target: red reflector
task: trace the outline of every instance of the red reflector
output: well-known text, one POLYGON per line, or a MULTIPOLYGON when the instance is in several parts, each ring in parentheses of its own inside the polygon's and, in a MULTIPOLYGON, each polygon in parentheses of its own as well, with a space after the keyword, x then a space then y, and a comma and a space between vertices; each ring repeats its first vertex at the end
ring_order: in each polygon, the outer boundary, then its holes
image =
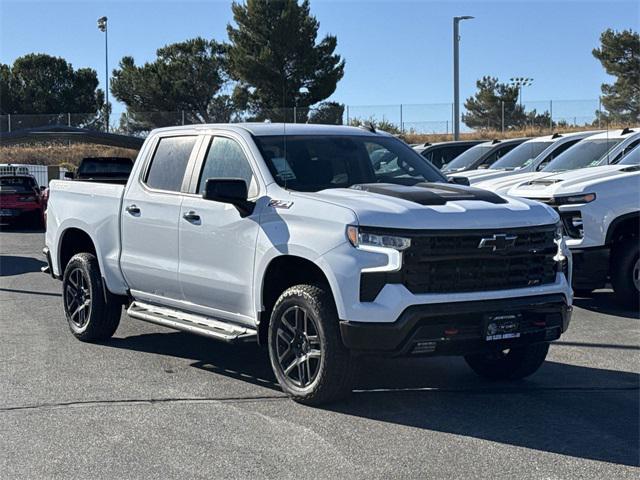
POLYGON ((455 328, 449 328, 444 330, 444 334, 448 336, 452 336, 458 334, 459 332, 459 330, 455 328))
POLYGON ((538 327, 542 327, 546 326, 546 321, 542 320, 543 321, 533 321, 532 323, 533 325, 538 327))

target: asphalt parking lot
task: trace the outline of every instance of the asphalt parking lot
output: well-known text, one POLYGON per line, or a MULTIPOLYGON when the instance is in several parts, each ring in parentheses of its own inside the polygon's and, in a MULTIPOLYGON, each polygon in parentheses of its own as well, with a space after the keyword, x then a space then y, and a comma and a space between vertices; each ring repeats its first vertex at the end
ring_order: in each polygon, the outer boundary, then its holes
POLYGON ((84 344, 71 337, 63 317, 59 282, 41 273, 43 233, 4 229, 0 234, 0 472, 2 478, 386 478, 637 478, 639 462, 640 319, 638 313, 619 308, 608 290, 598 291, 592 299, 579 298, 570 331, 552 347, 547 363, 532 378, 513 384, 488 383, 475 376, 459 358, 364 361, 354 396, 345 403, 321 409, 300 406, 286 399, 275 383, 265 352, 254 346, 233 347, 123 317, 115 337, 105 344, 84 344))

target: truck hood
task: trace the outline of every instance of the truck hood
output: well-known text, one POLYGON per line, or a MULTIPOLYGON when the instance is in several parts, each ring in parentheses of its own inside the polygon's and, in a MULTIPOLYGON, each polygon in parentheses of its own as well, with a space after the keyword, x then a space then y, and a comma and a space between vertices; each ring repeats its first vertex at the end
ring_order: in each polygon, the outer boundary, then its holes
POLYGON ((423 183, 413 186, 406 186, 391 184, 370 184, 356 185, 350 188, 329 189, 313 193, 295 193, 294 195, 342 206, 354 211, 360 225, 386 228, 413 229, 481 229, 533 226, 557 222, 557 215, 550 207, 525 199, 512 198, 470 187, 441 183, 423 183))
POLYGON ((538 178, 543 178, 553 174, 549 172, 523 172, 525 173, 514 174, 481 181, 474 183, 474 187, 485 189, 500 194, 507 194, 512 187, 538 178))
POLYGON ((516 175, 518 173, 514 170, 492 169, 479 169, 460 173, 452 176, 459 176, 468 178, 471 184, 474 185, 480 182, 491 180, 508 176, 516 175))
POLYGON ((509 189, 509 195, 512 195, 531 198, 550 198, 559 195, 586 192, 587 189, 597 183, 608 182, 618 177, 625 177, 629 175, 640 172, 640 166, 634 165, 606 165, 598 167, 590 167, 564 172, 558 173, 540 178, 534 178, 527 182, 521 183, 509 189))

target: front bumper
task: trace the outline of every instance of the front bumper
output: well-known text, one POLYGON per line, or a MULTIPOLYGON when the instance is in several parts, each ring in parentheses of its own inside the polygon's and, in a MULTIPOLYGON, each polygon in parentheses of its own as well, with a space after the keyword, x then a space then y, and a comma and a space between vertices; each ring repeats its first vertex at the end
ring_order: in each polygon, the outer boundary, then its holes
POLYGON ((340 328, 343 344, 355 353, 396 356, 415 355, 464 355, 486 351, 509 348, 539 342, 547 342, 557 339, 569 326, 572 310, 562 294, 553 294, 519 298, 426 305, 417 305, 407 308, 395 322, 386 324, 376 323, 341 321, 340 328), (486 341, 483 336, 483 324, 488 315, 520 314, 520 337, 503 340, 486 341))

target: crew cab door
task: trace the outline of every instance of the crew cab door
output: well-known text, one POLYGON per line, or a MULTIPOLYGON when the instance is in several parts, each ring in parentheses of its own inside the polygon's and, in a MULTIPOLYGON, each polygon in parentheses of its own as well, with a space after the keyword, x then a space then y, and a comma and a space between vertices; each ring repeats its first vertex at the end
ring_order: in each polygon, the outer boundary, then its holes
POLYGON ((251 325, 255 324, 255 315, 252 297, 252 285, 255 248, 259 229, 258 208, 247 216, 243 216, 235 206, 225 203, 202 199, 207 178, 237 178, 246 180, 250 200, 259 197, 260 186, 251 164, 251 154, 243 139, 225 131, 219 135, 208 136, 200 149, 203 153, 194 168, 189 193, 183 200, 179 222, 179 249, 180 253, 179 276, 185 300, 191 303, 194 309, 211 316, 251 325))
POLYGON ((178 280, 178 268, 179 256, 178 247, 180 210, 182 202, 182 194, 188 186, 190 168, 193 164, 198 136, 181 134, 158 137, 151 149, 151 153, 136 178, 131 178, 123 199, 121 214, 122 243, 120 263, 122 271, 134 297, 162 303, 164 299, 182 300, 182 295, 178 280))

